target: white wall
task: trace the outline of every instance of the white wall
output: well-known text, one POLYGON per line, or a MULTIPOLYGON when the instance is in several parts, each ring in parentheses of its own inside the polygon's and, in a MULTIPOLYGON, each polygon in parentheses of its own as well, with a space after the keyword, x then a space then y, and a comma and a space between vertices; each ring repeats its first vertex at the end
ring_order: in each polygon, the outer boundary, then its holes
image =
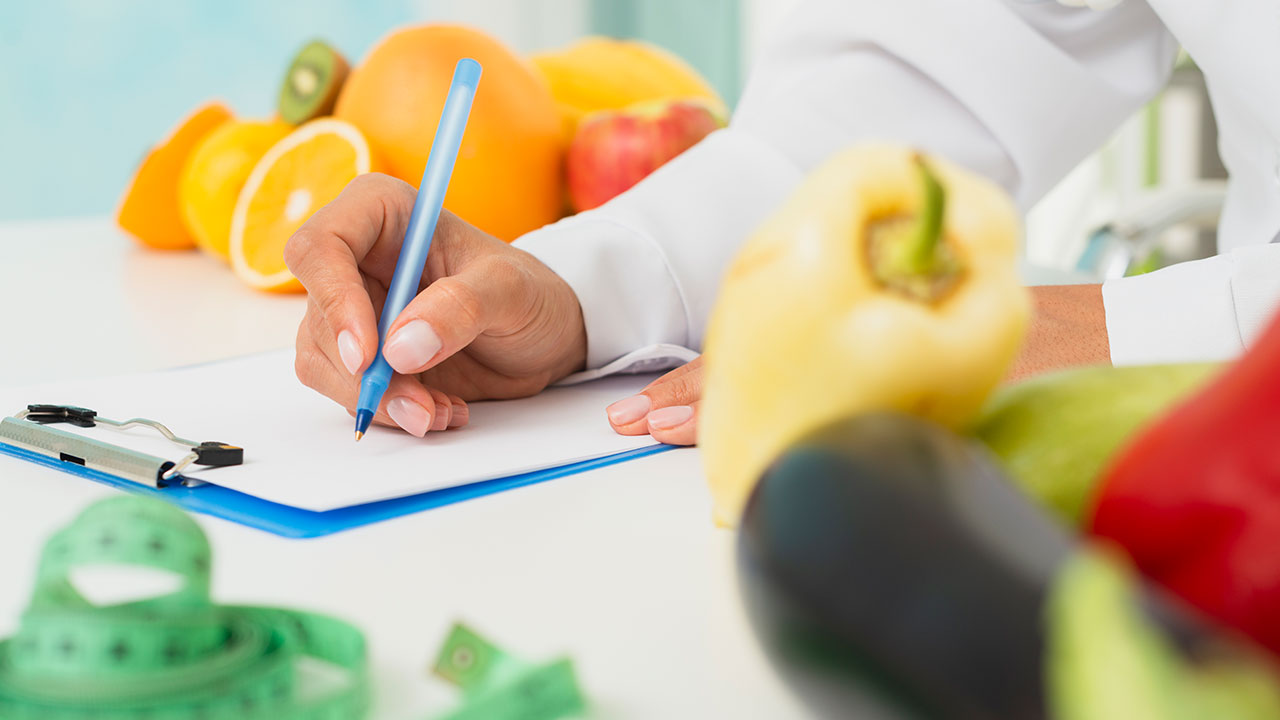
POLYGON ((490 31, 521 52, 562 45, 588 32, 590 0, 416 0, 423 16, 475 25, 490 31))
POLYGON ((745 67, 749 68, 759 49, 768 39, 771 32, 790 11, 798 4, 800 0, 740 0, 743 4, 743 40, 742 47, 745 67))

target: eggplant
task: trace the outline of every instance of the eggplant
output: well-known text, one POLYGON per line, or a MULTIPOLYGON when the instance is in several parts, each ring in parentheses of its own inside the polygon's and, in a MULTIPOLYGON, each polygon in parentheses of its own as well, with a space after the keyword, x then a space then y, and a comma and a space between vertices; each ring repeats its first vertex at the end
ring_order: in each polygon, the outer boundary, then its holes
POLYGON ((1038 720, 1049 716, 1044 689, 1045 640, 1041 616, 1050 584, 1073 545, 1063 529, 1007 482, 982 448, 926 421, 902 414, 880 413, 855 416, 813 432, 789 447, 763 474, 744 509, 737 550, 740 586, 753 627, 773 662, 811 708, 823 717, 938 717, 1011 720, 1038 720))

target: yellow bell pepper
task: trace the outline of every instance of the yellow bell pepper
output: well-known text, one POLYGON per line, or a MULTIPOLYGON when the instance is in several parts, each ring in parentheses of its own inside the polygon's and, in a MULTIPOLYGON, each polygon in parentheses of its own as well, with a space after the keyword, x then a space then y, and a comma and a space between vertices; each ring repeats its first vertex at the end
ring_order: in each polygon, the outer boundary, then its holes
POLYGON ((948 163, 900 147, 862 146, 843 152, 810 175, 783 206, 746 244, 724 279, 704 341, 706 384, 700 412, 699 437, 719 525, 735 526, 751 490, 768 463, 801 434, 842 417, 877 410, 900 410, 959 429, 972 419, 1018 353, 1031 305, 1015 269, 1020 227, 1016 210, 1002 188, 948 163))

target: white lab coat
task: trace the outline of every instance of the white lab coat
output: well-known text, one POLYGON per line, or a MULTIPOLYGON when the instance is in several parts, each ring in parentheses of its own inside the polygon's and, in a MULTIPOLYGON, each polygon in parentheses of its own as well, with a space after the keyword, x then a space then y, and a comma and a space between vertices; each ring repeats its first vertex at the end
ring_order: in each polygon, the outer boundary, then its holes
POLYGON ((1205 73, 1219 126, 1221 154, 1231 178, 1219 234, 1219 256, 1104 285, 1103 292, 1113 363, 1130 364, 1229 358, 1239 353, 1273 313, 1280 291, 1280 210, 1280 4, 1275 0, 1126 0, 1107 10, 1032 0, 801 0, 756 63, 730 127, 713 135, 608 204, 531 233, 516 242, 563 276, 580 298, 588 336, 588 367, 605 373, 623 369, 653 369, 692 357, 701 344, 721 275, 740 244, 810 170, 841 148, 862 140, 892 140, 939 154, 995 180, 1026 209, 1166 83, 1180 42, 1205 73))

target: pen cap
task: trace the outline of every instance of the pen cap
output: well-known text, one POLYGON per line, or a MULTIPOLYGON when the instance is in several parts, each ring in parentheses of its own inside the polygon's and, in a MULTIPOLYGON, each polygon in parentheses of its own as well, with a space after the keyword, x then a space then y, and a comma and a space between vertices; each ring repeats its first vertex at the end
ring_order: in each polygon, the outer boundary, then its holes
POLYGON ((480 63, 473 59, 469 58, 462 58, 456 63, 452 84, 454 88, 464 85, 474 91, 478 83, 482 70, 480 63))

